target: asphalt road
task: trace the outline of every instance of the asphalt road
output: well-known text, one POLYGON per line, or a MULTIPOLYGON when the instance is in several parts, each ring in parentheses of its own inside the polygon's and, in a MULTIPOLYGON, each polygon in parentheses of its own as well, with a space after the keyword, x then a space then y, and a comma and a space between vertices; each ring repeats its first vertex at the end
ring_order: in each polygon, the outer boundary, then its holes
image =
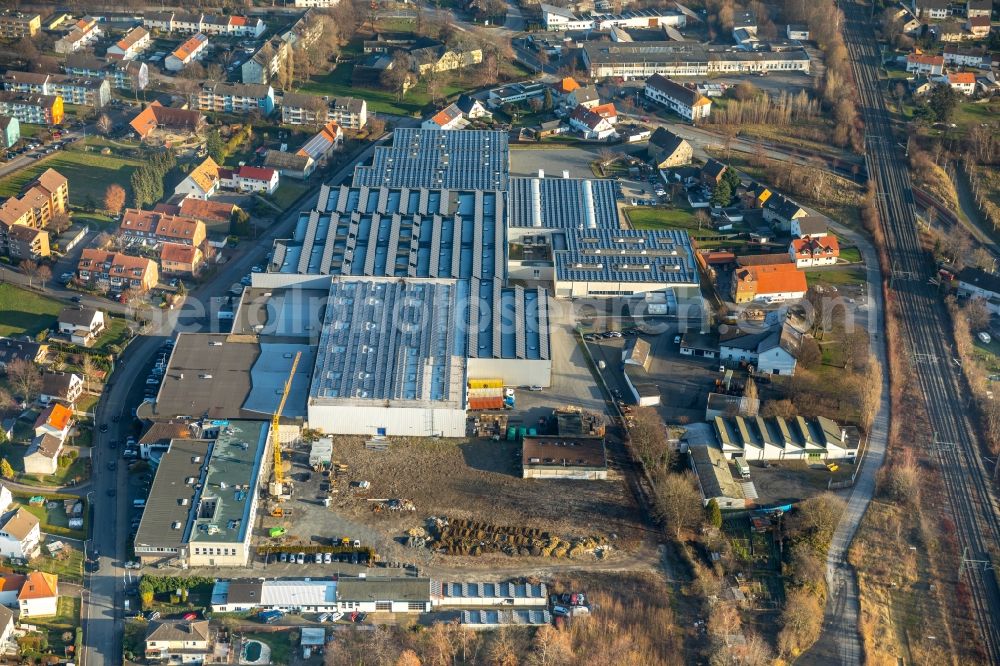
MULTIPOLYGON (((130 499, 127 492, 127 465, 119 464, 114 472, 107 469, 108 462, 119 457, 119 450, 110 450, 109 440, 122 440, 132 432, 131 410, 141 402, 142 391, 136 386, 142 384, 152 358, 163 342, 177 330, 199 331, 213 323, 205 314, 210 297, 227 293, 231 285, 249 272, 249 267, 262 261, 274 238, 287 237, 302 211, 311 209, 315 202, 315 190, 302 200, 302 204, 287 214, 258 239, 255 246, 234 256, 210 280, 191 291, 184 306, 174 311, 166 311, 151 333, 137 338, 127 348, 120 359, 98 406, 96 423, 107 423, 110 429, 104 434, 96 430, 92 454, 94 471, 90 490, 87 494, 93 505, 92 535, 87 545, 88 554, 99 553, 100 572, 86 574, 86 592, 80 614, 84 630, 84 650, 79 662, 85 666, 114 666, 121 663, 121 630, 123 626, 125 589, 128 572, 123 565, 127 554, 125 539, 129 531, 130 499)), ((375 146, 391 138, 391 134, 366 149, 327 181, 336 185, 351 177, 355 165, 370 158, 375 146)))
MULTIPOLYGON (((900 153, 878 81, 879 49, 875 39, 870 7, 845 0, 840 3, 845 15, 844 33, 859 91, 859 106, 866 129, 866 155, 869 171, 878 186, 880 219, 891 264, 890 293, 899 302, 905 350, 913 365, 915 378, 925 401, 932 431, 931 454, 937 456, 945 500, 942 511, 950 513, 955 525, 959 551, 973 561, 963 567, 962 581, 967 587, 972 614, 980 639, 965 650, 981 649, 984 663, 1000 663, 1000 592, 993 570, 975 562, 990 559, 990 551, 1000 537, 997 508, 973 423, 968 416, 969 398, 955 361, 952 332, 939 295, 927 282, 935 270, 932 262, 920 246, 917 236, 913 192, 905 159, 900 153)), ((824 634, 819 643, 833 643, 834 650, 825 663, 856 664, 864 661, 858 636, 857 591, 849 583, 834 592, 842 598, 828 608, 824 634)), ((842 572, 837 580, 848 582, 851 576, 842 572)))

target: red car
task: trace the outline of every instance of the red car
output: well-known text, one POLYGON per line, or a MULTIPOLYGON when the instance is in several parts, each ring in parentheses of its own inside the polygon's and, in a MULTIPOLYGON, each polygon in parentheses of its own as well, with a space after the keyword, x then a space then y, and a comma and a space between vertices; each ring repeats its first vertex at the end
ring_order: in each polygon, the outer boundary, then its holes
POLYGON ((183 616, 183 619, 187 621, 191 621, 196 619, 197 618, 197 614, 192 612, 193 613, 188 613, 183 616))

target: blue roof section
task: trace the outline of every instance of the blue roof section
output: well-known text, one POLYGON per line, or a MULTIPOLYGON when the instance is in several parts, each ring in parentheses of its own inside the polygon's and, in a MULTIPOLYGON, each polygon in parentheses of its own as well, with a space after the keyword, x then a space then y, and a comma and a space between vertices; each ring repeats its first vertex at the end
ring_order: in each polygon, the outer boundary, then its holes
POLYGON ((511 178, 510 185, 509 223, 511 228, 574 229, 589 228, 620 229, 613 180, 546 178, 511 178))
POLYGON ((566 249, 555 253, 556 278, 565 281, 663 283, 682 285, 698 285, 699 279, 688 233, 676 230, 585 229, 577 232, 565 234, 566 249))
POLYGON ((282 413, 283 418, 303 418, 307 417, 306 402, 309 389, 310 377, 315 357, 315 348, 307 344, 276 344, 260 342, 261 352, 251 369, 251 387, 249 395, 243 405, 243 409, 268 415, 272 414, 276 411, 296 353, 301 353, 301 357, 292 381, 290 392, 282 413))
POLYGON ((453 189, 506 189, 509 171, 508 137, 505 132, 482 130, 458 131, 427 129, 401 128, 394 131, 392 145, 376 147, 372 165, 356 167, 353 181, 355 185, 374 187, 384 186, 453 189))

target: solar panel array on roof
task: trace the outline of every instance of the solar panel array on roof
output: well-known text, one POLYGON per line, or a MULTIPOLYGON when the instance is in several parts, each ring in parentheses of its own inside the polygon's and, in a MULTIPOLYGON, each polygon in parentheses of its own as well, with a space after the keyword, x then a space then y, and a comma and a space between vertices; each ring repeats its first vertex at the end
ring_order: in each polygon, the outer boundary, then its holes
POLYGON ((610 180, 543 178, 512 178, 510 182, 510 208, 509 223, 512 228, 527 227, 558 229, 603 228, 616 229, 620 227, 615 200, 614 183, 610 180))
POLYGON ((356 167, 353 184, 366 186, 415 187, 454 189, 506 189, 509 170, 507 133, 498 131, 455 131, 404 128, 395 130, 392 146, 381 146, 376 149, 372 165, 356 167))
POLYGON ((691 248, 690 239, 686 232, 675 230, 585 229, 565 234, 566 250, 554 253, 557 280, 567 281, 657 283, 667 283, 679 285, 697 285, 699 280, 691 248))
POLYGON ((333 401, 378 400, 409 402, 460 403, 463 399, 462 347, 455 326, 455 282, 442 280, 412 280, 335 278, 331 285, 309 398, 333 401))

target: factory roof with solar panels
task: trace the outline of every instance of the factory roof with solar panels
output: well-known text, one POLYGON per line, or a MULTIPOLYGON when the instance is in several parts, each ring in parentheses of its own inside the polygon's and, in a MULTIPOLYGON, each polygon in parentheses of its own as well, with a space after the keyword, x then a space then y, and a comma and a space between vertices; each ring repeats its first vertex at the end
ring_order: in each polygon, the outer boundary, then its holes
POLYGON ((554 253, 557 279, 569 281, 599 281, 646 282, 685 285, 698 285, 699 279, 688 233, 676 230, 645 231, 620 229, 585 229, 565 235, 565 249, 554 253))
POLYGON ((509 170, 508 134, 500 131, 449 131, 402 128, 394 131, 392 145, 376 147, 372 165, 356 167, 354 178, 354 185, 374 187, 418 187, 449 189, 506 189, 509 170))
POLYGON ((310 393, 311 404, 337 404, 388 400, 390 406, 403 404, 425 406, 437 404, 462 408, 465 396, 465 338, 458 334, 454 319, 456 315, 456 280, 409 280, 342 277, 334 279, 331 285, 310 393))
POLYGON ((575 230, 581 228, 620 228, 616 205, 613 180, 603 180, 556 178, 516 177, 510 180, 509 226, 513 229, 554 229, 575 230))

